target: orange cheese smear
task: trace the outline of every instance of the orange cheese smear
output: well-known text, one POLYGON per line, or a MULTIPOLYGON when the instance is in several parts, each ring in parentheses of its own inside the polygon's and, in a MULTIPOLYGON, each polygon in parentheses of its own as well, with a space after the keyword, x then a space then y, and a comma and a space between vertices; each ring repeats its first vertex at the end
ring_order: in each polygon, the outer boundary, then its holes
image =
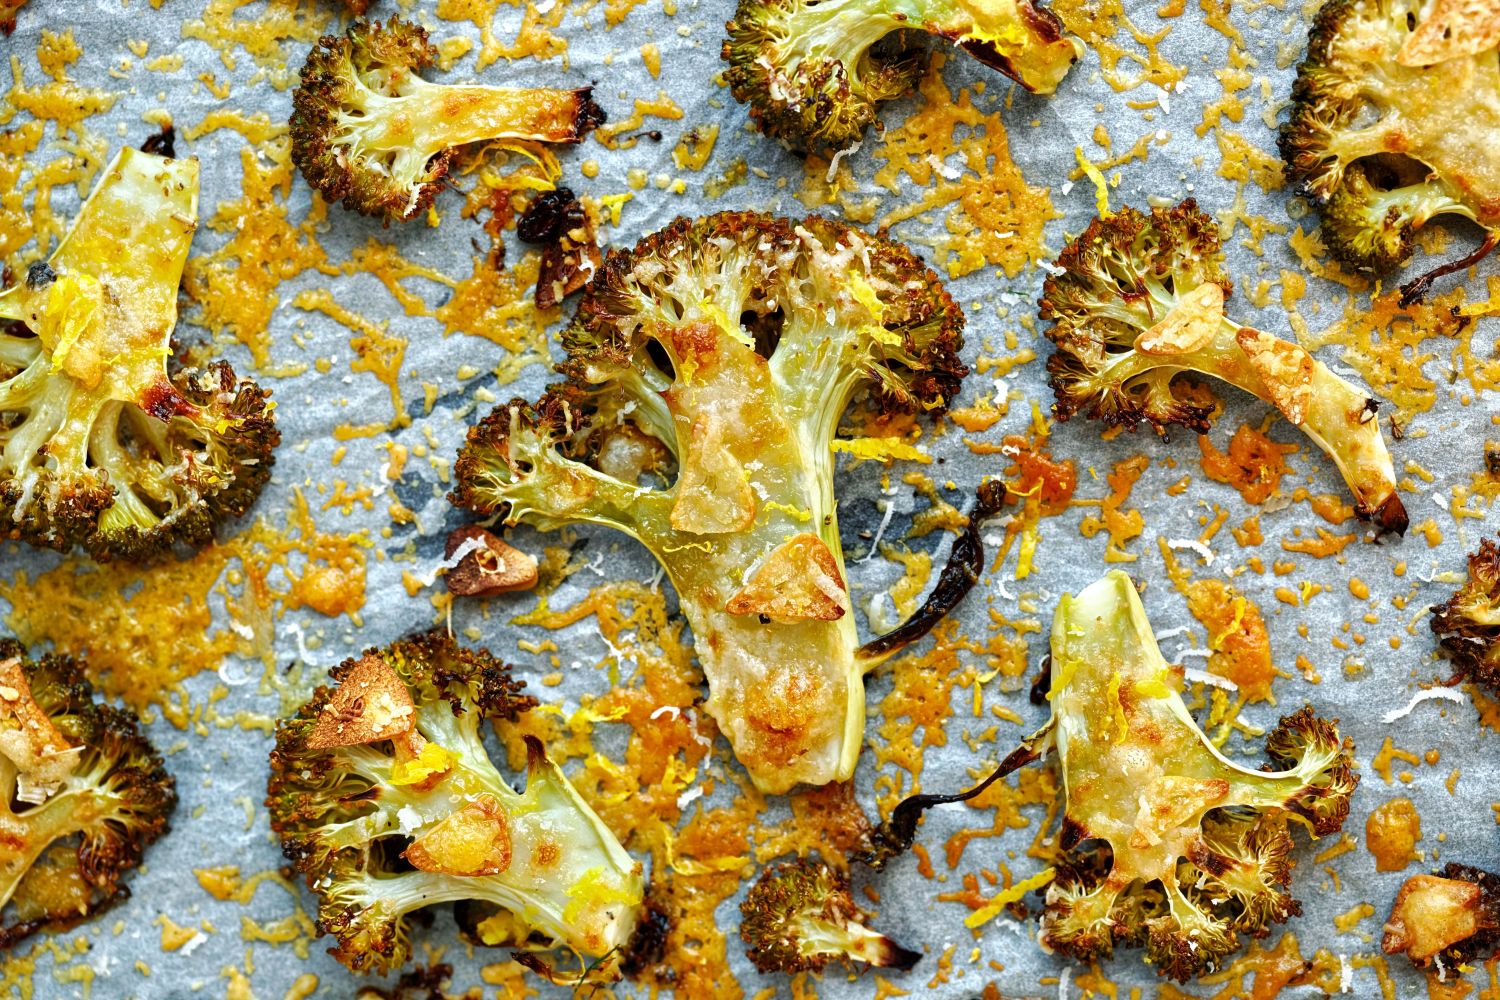
POLYGON ((260 519, 241 534, 186 559, 145 568, 116 563, 103 565, 70 556, 53 569, 33 577, 22 569, 12 581, 0 582, 0 594, 12 607, 5 623, 24 644, 49 644, 82 657, 103 690, 140 710, 155 704, 172 724, 185 728, 192 712, 183 682, 201 672, 218 670, 229 654, 258 659, 274 670, 274 620, 287 610, 306 607, 327 615, 347 615, 357 623, 365 598, 365 550, 372 543, 361 535, 338 535, 319 531, 300 492, 283 530, 260 519), (221 601, 238 629, 216 626, 212 605, 221 601))
POLYGON ((1285 461, 1286 456, 1299 450, 1297 445, 1277 443, 1264 432, 1243 424, 1231 439, 1227 453, 1217 450, 1207 435, 1199 435, 1202 469, 1211 480, 1233 486, 1249 504, 1261 504, 1279 490, 1281 480, 1290 470, 1285 461))
POLYGON ((937 259, 954 279, 988 265, 1001 268, 1010 278, 1051 255, 1044 245, 1043 228, 1048 220, 1059 216, 1046 189, 1029 185, 1010 156, 1008 135, 999 110, 986 114, 974 106, 970 91, 950 94, 941 74, 942 58, 933 58, 933 65, 919 86, 922 100, 919 110, 899 126, 887 130, 873 154, 885 162, 873 178, 878 185, 914 198, 876 220, 879 227, 891 226, 935 210, 946 208, 945 233, 936 239, 937 259), (958 174, 955 178, 946 177, 933 166, 934 160, 944 162, 958 174))
POLYGON ((1249 703, 1273 701, 1272 683, 1279 674, 1272 661, 1268 633, 1263 616, 1257 605, 1231 584, 1218 578, 1190 580, 1190 573, 1163 539, 1160 546, 1167 573, 1176 588, 1187 598, 1189 611, 1208 632, 1211 653, 1207 666, 1210 672, 1234 682, 1238 686, 1240 698, 1249 703))
POLYGON ((1139 509, 1124 508, 1136 483, 1149 466, 1149 459, 1143 455, 1137 455, 1116 463, 1107 477, 1110 493, 1100 502, 1100 515, 1085 515, 1080 525, 1080 532, 1087 538, 1092 538, 1102 530, 1108 532, 1108 543, 1104 558, 1106 563, 1133 562, 1138 558, 1138 554, 1126 552, 1123 545, 1143 534, 1145 525, 1144 518, 1139 509))

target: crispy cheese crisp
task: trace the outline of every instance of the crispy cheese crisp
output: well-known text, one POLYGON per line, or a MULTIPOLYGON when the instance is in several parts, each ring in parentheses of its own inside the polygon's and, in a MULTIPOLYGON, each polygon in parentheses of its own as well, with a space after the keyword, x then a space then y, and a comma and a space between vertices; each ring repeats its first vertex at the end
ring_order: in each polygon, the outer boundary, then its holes
POLYGON ((1500 5, 1493 0, 1434 0, 1432 8, 1402 45, 1397 57, 1399 64, 1409 67, 1424 67, 1457 58, 1479 54, 1500 45, 1500 5))

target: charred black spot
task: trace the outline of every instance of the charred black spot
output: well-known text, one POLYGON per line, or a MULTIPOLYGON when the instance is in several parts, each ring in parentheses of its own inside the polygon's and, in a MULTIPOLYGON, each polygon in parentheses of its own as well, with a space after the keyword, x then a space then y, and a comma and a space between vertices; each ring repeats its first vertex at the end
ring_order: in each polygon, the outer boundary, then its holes
POLYGON ((1500 444, 1489 442, 1485 446, 1484 461, 1487 474, 1492 477, 1500 478, 1500 444))
POLYGON ((1050 693, 1051 673, 1050 653, 1044 657, 1038 670, 1037 676, 1029 690, 1029 700, 1031 704, 1039 706, 1046 704, 1050 693))
POLYGON ((58 274, 46 261, 37 261, 30 265, 27 272, 26 285, 29 290, 37 291, 49 286, 57 280, 58 274))
POLYGON ((654 885, 645 898, 642 918, 626 947, 621 964, 621 971, 629 978, 636 978, 661 962, 665 956, 667 943, 674 921, 664 901, 660 899, 654 885))
POLYGON ((142 152, 162 156, 169 159, 175 159, 175 127, 169 123, 163 125, 159 132, 148 137, 142 144, 140 148, 142 152))
POLYGON ((1073 816, 1065 816, 1060 833, 1060 845, 1064 851, 1070 851, 1077 847, 1081 842, 1089 836, 1087 828, 1073 816))
POLYGON ((447 995, 444 990, 452 976, 452 966, 445 964, 437 964, 430 967, 419 967, 402 975, 394 986, 388 990, 370 985, 363 986, 358 996, 361 1000, 446 1000, 447 995))
POLYGON ((542 193, 527 206, 517 223, 517 235, 524 243, 539 244, 554 242, 562 237, 565 232, 580 219, 582 210, 572 190, 565 186, 542 193))
POLYGON ((592 88, 585 88, 579 91, 580 105, 576 122, 576 130, 577 138, 581 140, 607 121, 607 115, 603 108, 592 99, 592 88))
POLYGON ((143 392, 140 402, 141 408, 153 417, 164 422, 178 415, 191 415, 196 413, 197 408, 183 396, 171 382, 163 378, 154 383, 143 392))

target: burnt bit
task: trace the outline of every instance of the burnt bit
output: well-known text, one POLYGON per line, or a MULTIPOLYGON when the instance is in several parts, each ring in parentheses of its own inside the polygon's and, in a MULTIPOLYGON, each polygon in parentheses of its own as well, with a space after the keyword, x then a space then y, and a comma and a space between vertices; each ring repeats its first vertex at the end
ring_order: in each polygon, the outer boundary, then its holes
POLYGON ((517 223, 517 235, 522 241, 533 244, 544 244, 558 240, 568 229, 582 221, 582 208, 571 189, 563 186, 542 193, 527 206, 517 223))
POLYGON ((529 589, 537 584, 538 564, 536 558, 520 551, 478 525, 465 525, 450 533, 445 544, 445 559, 451 559, 461 546, 470 542, 477 543, 446 573, 445 580, 448 590, 456 596, 488 596, 529 589))
POLYGON ((142 393, 139 403, 143 410, 160 421, 165 422, 178 415, 191 416, 198 412, 197 408, 182 395, 168 378, 160 378, 142 393))
POLYGON ((661 963, 665 956, 669 936, 674 923, 674 919, 656 884, 652 883, 645 897, 642 918, 630 940, 625 947, 620 966, 622 973, 630 979, 637 979, 661 963))
POLYGON ((1064 818, 1059 837, 1060 846, 1065 851, 1072 851, 1084 840, 1089 837, 1088 829, 1073 816, 1069 815, 1064 818))
POLYGON ((1043 659, 1038 669, 1038 673, 1029 690, 1029 700, 1032 705, 1040 706, 1046 704, 1050 695, 1051 673, 1051 661, 1049 652, 1043 659))
POLYGON ((58 273, 45 261, 38 261, 33 263, 28 267, 26 279, 26 287, 31 291, 38 291, 51 285, 58 279, 58 273))
POLYGON ((977 500, 964 533, 954 541, 949 558, 934 589, 922 606, 904 623, 891 631, 864 644, 857 652, 862 659, 873 659, 883 657, 922 638, 956 607, 979 580, 984 568, 984 551, 982 532, 984 522, 997 515, 1010 498, 1003 482, 992 480, 981 484, 977 491, 977 500))
POLYGON ((1405 308, 1423 300, 1433 284, 1438 279, 1465 269, 1477 263, 1490 254, 1500 243, 1500 233, 1489 232, 1479 247, 1471 253, 1459 259, 1437 267, 1401 286, 1400 306, 1405 308))
POLYGON ((576 141, 581 141, 597 128, 607 122, 607 115, 603 108, 594 101, 592 97, 593 87, 581 88, 577 93, 579 98, 579 108, 575 124, 576 141))
POLYGON ((896 806, 889 819, 876 828, 871 838, 873 846, 870 850, 850 855, 854 860, 877 871, 882 870, 889 861, 909 850, 914 842, 917 825, 925 811, 935 806, 967 801, 979 795, 995 782, 1020 768, 1041 758, 1043 752, 1036 747, 1040 740, 1034 735, 1011 752, 990 775, 968 790, 954 794, 920 794, 908 797, 896 806))
POLYGON ((535 302, 538 308, 546 309, 556 306, 568 295, 583 287, 599 271, 602 261, 592 218, 569 188, 558 188, 540 195, 527 207, 517 223, 517 234, 523 241, 544 246, 535 293, 535 302))
POLYGON ((419 967, 402 975, 393 987, 387 990, 371 985, 362 986, 356 996, 356 1000, 447 1000, 445 989, 453 973, 452 966, 445 964, 438 964, 428 967, 419 967))
POLYGON ((1394 491, 1376 507, 1370 510, 1360 505, 1356 512, 1371 521, 1381 534, 1393 533, 1399 536, 1404 535, 1409 525, 1409 517, 1403 503, 1394 491))
POLYGON ((171 123, 161 125, 159 132, 148 137, 142 144, 140 148, 142 152, 162 156, 168 159, 175 159, 175 128, 171 123))
POLYGON ((1484 456, 1484 464, 1486 472, 1491 478, 1500 478, 1500 443, 1494 442, 1486 442, 1484 456))

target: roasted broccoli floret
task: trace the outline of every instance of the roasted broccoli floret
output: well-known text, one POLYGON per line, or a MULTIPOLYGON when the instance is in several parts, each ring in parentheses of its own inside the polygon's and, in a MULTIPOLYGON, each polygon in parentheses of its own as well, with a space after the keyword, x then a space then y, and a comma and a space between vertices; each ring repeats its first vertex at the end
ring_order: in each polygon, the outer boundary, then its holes
POLYGON ((485 944, 513 946, 528 952, 563 948, 579 958, 579 971, 562 971, 528 955, 530 965, 559 981, 610 978, 639 918, 644 892, 642 870, 546 755, 540 741, 527 737, 528 767, 525 794, 515 792, 494 767, 481 740, 485 720, 512 721, 536 703, 504 665, 484 650, 467 650, 439 629, 371 650, 332 669, 333 687, 319 687, 295 717, 279 722, 266 800, 284 851, 319 899, 318 929, 337 940, 329 952, 354 971, 388 972, 405 964, 411 951, 405 914, 444 902, 485 901, 499 909, 479 930, 485 944))
POLYGON ((1058 420, 1080 414, 1130 428, 1147 421, 1163 437, 1173 423, 1201 433, 1208 429, 1210 408, 1177 396, 1171 383, 1182 372, 1196 372, 1222 379, 1269 402, 1332 458, 1355 496, 1357 512, 1385 531, 1403 533, 1409 520, 1396 490, 1393 465, 1378 424, 1378 402, 1342 379, 1298 345, 1232 322, 1223 309, 1233 287, 1224 270, 1217 224, 1190 199, 1171 209, 1154 208, 1149 216, 1128 207, 1095 221, 1063 250, 1045 283, 1040 314, 1053 323, 1046 333, 1057 349, 1048 361, 1058 420))
POLYGON ((121 879, 141 861, 144 850, 168 829, 168 819, 177 802, 174 781, 129 711, 94 702, 93 691, 77 660, 52 654, 33 661, 15 639, 0 640, 0 779, 4 788, 0 822, 0 905, 8 918, 0 929, 0 948, 8 948, 35 931, 67 929, 130 895, 121 879))
POLYGON ((1440 873, 1412 876, 1400 887, 1384 929, 1382 948, 1386 954, 1405 953, 1417 967, 1428 967, 1435 962, 1450 971, 1486 960, 1500 947, 1500 877, 1481 869, 1458 863, 1448 863, 1440 873))
MULTIPOLYGON (((1310 30, 1307 53, 1294 84, 1290 117, 1281 130, 1279 144, 1290 177, 1321 210, 1324 240, 1336 257, 1353 266, 1385 273, 1404 264, 1414 251, 1414 233, 1435 216, 1450 214, 1470 218, 1489 231, 1480 253, 1433 272, 1406 286, 1408 297, 1419 297, 1433 278, 1468 265, 1493 248, 1500 223, 1500 174, 1493 169, 1493 149, 1500 140, 1500 58, 1494 45, 1450 56, 1424 39, 1434 32, 1423 15, 1426 0, 1329 0, 1319 11, 1310 30)), ((1451 42, 1462 42, 1461 32, 1452 32, 1451 42)))
POLYGON ((920 35, 944 37, 1033 92, 1052 93, 1084 50, 1081 41, 1066 35, 1061 21, 1039 2, 1016 0, 740 0, 721 53, 730 66, 725 75, 735 99, 750 104, 751 115, 767 133, 801 146, 844 147, 858 140, 866 127, 877 120, 877 104, 904 96, 915 88, 926 62, 920 35))
POLYGON ((907 247, 822 218, 793 222, 753 213, 725 213, 693 221, 681 218, 627 252, 612 252, 583 295, 576 318, 563 335, 568 381, 554 386, 534 405, 518 399, 499 407, 471 431, 455 467, 455 505, 549 530, 580 522, 608 525, 639 539, 661 562, 678 592, 709 687, 708 708, 759 788, 780 793, 799 782, 821 784, 850 777, 864 736, 863 672, 917 635, 867 652, 860 649, 844 572, 834 493, 834 446, 841 415, 859 391, 889 411, 941 412, 967 372, 958 358, 964 317, 937 278, 907 247))
POLYGON ((1011 772, 1055 750, 1066 795, 1059 845, 1064 853, 1047 888, 1040 939, 1047 947, 1088 963, 1111 955, 1117 946, 1140 946, 1161 974, 1183 982, 1216 969, 1240 946, 1239 934, 1260 937, 1301 910, 1289 893, 1293 846, 1288 825, 1299 822, 1316 838, 1339 831, 1359 777, 1352 770, 1353 745, 1307 707, 1283 718, 1267 739, 1268 770, 1254 770, 1229 761, 1199 729, 1181 697, 1182 669, 1164 660, 1133 583, 1117 570, 1058 604, 1051 635, 1050 686, 1051 718, 980 784, 959 795, 917 795, 900 804, 875 836, 877 865, 910 846, 920 812, 938 803, 966 800, 1011 772))
POLYGON ((292 157, 308 182, 327 199, 370 216, 406 221, 424 212, 442 187, 457 149, 467 144, 503 140, 577 144, 605 119, 602 111, 591 99, 591 87, 574 90, 431 84, 418 74, 438 57, 424 28, 393 15, 387 22, 356 20, 343 36, 325 35, 309 54, 295 92, 290 127, 292 157))
POLYGON ((1495 691, 1500 691, 1500 546, 1486 538, 1478 550, 1468 558, 1468 579, 1447 601, 1435 608, 1430 622, 1432 630, 1440 638, 1442 647, 1462 675, 1495 691))
POLYGON ((872 966, 909 969, 922 957, 866 926, 867 915, 853 901, 848 877, 820 860, 802 858, 765 869, 742 901, 740 935, 748 947, 746 954, 759 971, 793 973, 822 970, 833 960, 865 963, 872 966))
POLYGON ((0 533, 64 551, 78 544, 99 559, 146 559, 182 542, 199 546, 212 540, 216 524, 246 512, 268 478, 278 438, 265 392, 221 362, 202 369, 180 367, 171 357, 179 284, 196 226, 199 170, 196 159, 168 159, 126 148, 108 166, 50 261, 34 263, 23 280, 0 297, 0 533))

